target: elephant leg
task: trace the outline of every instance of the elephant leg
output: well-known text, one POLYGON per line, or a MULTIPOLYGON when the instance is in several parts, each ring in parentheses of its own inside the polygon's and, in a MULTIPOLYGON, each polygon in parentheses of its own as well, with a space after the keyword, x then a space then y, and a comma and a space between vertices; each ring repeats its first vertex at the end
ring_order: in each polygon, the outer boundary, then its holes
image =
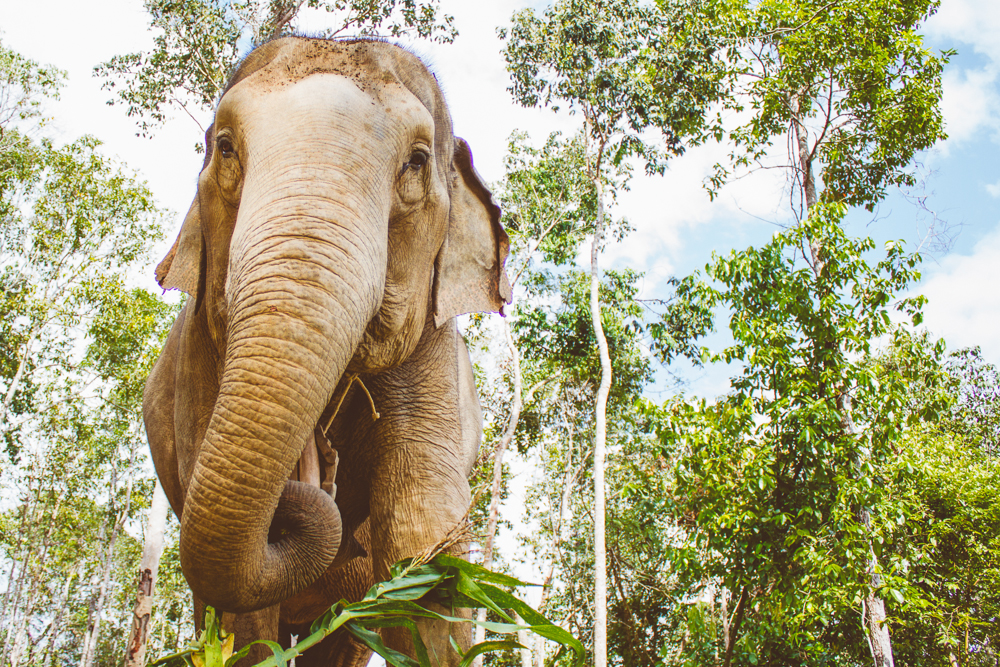
MULTIPOLYGON (((236 614, 223 613, 223 626, 227 631, 235 634, 234 650, 237 651, 253 641, 261 639, 267 639, 283 644, 287 644, 287 638, 279 636, 279 606, 276 605, 250 613, 236 614)), ((255 665, 272 656, 273 652, 266 645, 258 644, 252 647, 248 655, 237 663, 235 667, 248 667, 255 665)))
MULTIPOLYGON (((279 633, 279 605, 244 614, 223 613, 221 621, 224 631, 235 635, 234 652, 238 651, 249 643, 261 639, 276 641, 284 645, 288 643, 287 638, 279 633)), ((272 651, 265 645, 259 644, 252 647, 248 655, 236 663, 236 667, 251 667, 272 656, 272 651)), ((196 625, 196 633, 200 633, 203 628, 205 605, 197 596, 193 596, 196 625)))
MULTIPOLYGON (((297 658, 295 663, 297 667, 364 667, 369 661, 373 652, 347 632, 341 629, 335 632, 318 644, 312 647, 297 658)), ((309 625, 305 626, 291 627, 281 626, 290 634, 296 635, 301 639, 309 633, 309 625)))
MULTIPOLYGON (((377 581, 388 579, 390 566, 396 561, 417 555, 442 542, 451 530, 463 530, 471 498, 467 477, 470 434, 463 434, 462 402, 459 384, 458 344, 464 344, 453 323, 435 329, 428 327, 418 348, 406 363, 396 369, 371 378, 373 400, 382 417, 373 424, 374 438, 370 467, 371 473, 370 511, 373 573, 377 581)), ((417 624, 433 665, 452 665, 460 663, 460 657, 450 645, 449 635, 464 649, 470 644, 471 634, 468 624, 457 625, 442 621, 421 620, 417 624)), ((413 648, 409 630, 388 628, 384 635, 389 646, 413 656, 413 648)), ((451 545, 448 551, 459 554, 466 550, 466 544, 451 545)))

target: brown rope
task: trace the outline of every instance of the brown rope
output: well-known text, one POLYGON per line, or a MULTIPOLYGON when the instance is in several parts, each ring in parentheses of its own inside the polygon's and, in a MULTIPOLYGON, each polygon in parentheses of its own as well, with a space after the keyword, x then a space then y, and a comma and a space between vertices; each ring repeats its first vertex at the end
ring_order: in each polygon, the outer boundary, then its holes
POLYGON ((373 420, 378 420, 381 414, 376 410, 373 399, 369 391, 363 382, 357 374, 352 374, 349 378, 347 383, 343 391, 340 396, 335 408, 322 431, 325 436, 339 412, 348 392, 355 381, 360 385, 368 399, 371 407, 373 420))

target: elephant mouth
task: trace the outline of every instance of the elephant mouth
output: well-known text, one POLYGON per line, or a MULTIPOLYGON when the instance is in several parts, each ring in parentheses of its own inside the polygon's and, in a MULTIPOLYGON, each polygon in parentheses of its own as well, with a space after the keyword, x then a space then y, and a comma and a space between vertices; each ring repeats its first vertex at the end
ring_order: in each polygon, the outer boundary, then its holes
MULTIPOLYGON (((340 459, 338 451, 328 435, 333 427, 336 418, 351 402, 350 394, 360 389, 366 396, 371 409, 373 421, 381 416, 375 409, 371 396, 361 379, 356 374, 345 374, 338 384, 329 403, 323 411, 314 428, 312 441, 307 443, 289 478, 290 482, 301 482, 321 489, 336 501, 337 493, 336 478, 340 459)), ((268 542, 272 544, 282 542, 302 521, 283 494, 268 533, 268 542)), ((336 569, 356 557, 368 555, 366 550, 357 541, 350 529, 343 534, 338 554, 329 569, 336 569)))
POLYGON ((358 388, 366 395, 371 407, 373 420, 377 420, 380 415, 375 409, 374 402, 363 382, 357 374, 347 373, 340 379, 329 402, 322 412, 314 427, 312 442, 307 442, 299 459, 292 471, 289 479, 319 487, 336 500, 336 477, 339 460, 338 450, 333 445, 329 436, 335 420, 345 406, 349 404, 348 395, 358 388))

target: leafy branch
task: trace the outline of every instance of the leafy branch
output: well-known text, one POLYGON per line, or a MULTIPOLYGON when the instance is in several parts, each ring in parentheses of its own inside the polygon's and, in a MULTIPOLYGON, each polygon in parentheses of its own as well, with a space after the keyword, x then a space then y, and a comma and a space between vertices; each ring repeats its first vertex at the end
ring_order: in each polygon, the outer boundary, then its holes
MULTIPOLYGON (((361 601, 350 603, 342 599, 312 624, 309 635, 287 650, 271 640, 257 640, 234 652, 234 635, 225 632, 214 609, 207 607, 203 631, 198 640, 183 651, 159 659, 150 666, 230 667, 247 655, 254 644, 264 644, 272 650, 273 655, 256 667, 286 667, 290 661, 337 630, 342 628, 380 655, 393 667, 430 667, 429 657, 414 620, 419 618, 480 625, 493 633, 507 635, 526 630, 563 645, 561 653, 569 649, 575 653, 575 664, 582 664, 584 646, 567 631, 553 624, 523 601, 501 588, 528 585, 515 578, 488 570, 478 565, 448 554, 438 554, 426 562, 419 558, 402 560, 391 567, 391 580, 374 585, 361 601), (416 655, 414 659, 386 646, 376 629, 388 627, 404 627, 410 630, 416 655), (486 608, 507 622, 482 622, 453 615, 456 608, 486 608), (506 610, 512 611, 528 624, 518 624, 506 610), (432 611, 431 606, 452 610, 451 615, 432 611)), ((461 667, 468 667, 477 656, 489 652, 526 648, 514 640, 492 640, 480 642, 464 652, 452 639, 452 646, 462 657, 461 667)))

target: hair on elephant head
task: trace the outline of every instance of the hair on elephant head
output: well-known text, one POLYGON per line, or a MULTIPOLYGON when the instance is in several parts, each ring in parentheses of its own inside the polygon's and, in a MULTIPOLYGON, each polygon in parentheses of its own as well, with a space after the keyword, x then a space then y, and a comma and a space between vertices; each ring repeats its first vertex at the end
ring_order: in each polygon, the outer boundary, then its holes
POLYGON ((469 447, 478 447, 478 406, 465 347, 455 330, 454 317, 465 312, 499 312, 512 295, 503 267, 509 244, 490 193, 474 169, 468 144, 453 135, 450 116, 434 77, 416 56, 387 42, 361 40, 336 41, 290 37, 266 43, 248 56, 230 80, 206 136, 206 154, 195 197, 175 243, 155 273, 162 287, 181 289, 189 295, 146 387, 145 420, 158 473, 181 522, 181 561, 196 597, 225 611, 244 613, 285 602, 334 568, 342 533, 349 536, 370 519, 371 545, 351 553, 369 558, 377 576, 388 561, 436 540, 466 508, 469 447), (335 459, 322 433, 335 416, 333 444, 363 484, 352 481, 331 498, 335 459), (358 377, 384 417, 376 426, 369 413, 352 408, 358 377))

